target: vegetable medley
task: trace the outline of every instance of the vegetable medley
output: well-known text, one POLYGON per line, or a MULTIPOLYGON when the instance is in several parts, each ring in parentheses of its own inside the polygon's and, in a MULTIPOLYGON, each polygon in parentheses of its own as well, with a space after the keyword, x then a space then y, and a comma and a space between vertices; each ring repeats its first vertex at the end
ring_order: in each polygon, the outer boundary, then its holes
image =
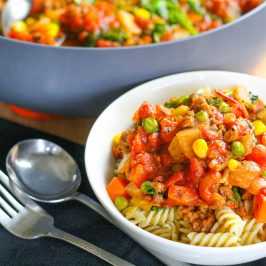
POLYGON ((173 97, 163 105, 155 105, 146 101, 137 109, 133 117, 134 125, 122 133, 114 136, 112 151, 116 161, 116 167, 113 179, 107 184, 107 191, 118 209, 122 211, 129 205, 137 206, 144 211, 163 210, 178 206, 185 221, 190 224, 195 232, 209 232, 216 221, 214 213, 224 208, 230 208, 243 219, 251 219, 255 217, 258 223, 266 223, 266 109, 262 100, 258 96, 250 94, 243 86, 238 86, 231 89, 220 90, 208 88, 199 90, 189 96, 173 97), (254 208, 246 209, 244 203, 247 199, 255 203, 254 208))
POLYGON ((206 31, 219 27, 226 23, 231 22, 260 4, 263 0, 34 0, 30 16, 23 21, 16 22, 12 27, 9 33, 9 37, 25 41, 51 45, 56 45, 58 40, 62 37, 66 37, 65 45, 92 47, 112 47, 141 45, 176 40, 180 39, 206 31))

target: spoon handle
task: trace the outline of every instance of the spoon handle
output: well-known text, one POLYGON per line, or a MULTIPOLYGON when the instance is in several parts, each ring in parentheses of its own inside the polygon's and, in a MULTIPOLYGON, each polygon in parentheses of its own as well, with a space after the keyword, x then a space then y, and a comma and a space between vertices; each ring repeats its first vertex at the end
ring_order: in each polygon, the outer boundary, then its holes
POLYGON ((46 235, 53 238, 56 238, 67 242, 81 248, 86 251, 90 253, 115 266, 134 266, 134 264, 132 264, 122 259, 117 256, 102 249, 84 240, 70 234, 54 227, 51 232, 50 232, 46 235))
POLYGON ((96 212, 108 221, 112 223, 113 225, 117 226, 114 222, 111 217, 100 204, 91 198, 87 196, 84 194, 78 192, 78 193, 75 194, 72 199, 76 200, 82 203, 90 208, 96 212))

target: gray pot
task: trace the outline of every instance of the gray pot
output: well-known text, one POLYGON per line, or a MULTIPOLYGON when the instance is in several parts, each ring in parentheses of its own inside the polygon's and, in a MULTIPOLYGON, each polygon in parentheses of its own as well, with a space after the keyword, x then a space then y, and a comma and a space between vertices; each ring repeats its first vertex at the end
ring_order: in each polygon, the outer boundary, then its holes
POLYGON ((169 74, 192 70, 227 70, 243 72, 248 72, 258 63, 260 58, 266 55, 266 2, 234 22, 218 29, 183 40, 144 46, 102 49, 90 48, 52 47, 21 42, 0 37, 0 100, 35 110, 45 112, 75 116, 96 115, 108 104, 119 95, 136 85, 148 80, 169 74))

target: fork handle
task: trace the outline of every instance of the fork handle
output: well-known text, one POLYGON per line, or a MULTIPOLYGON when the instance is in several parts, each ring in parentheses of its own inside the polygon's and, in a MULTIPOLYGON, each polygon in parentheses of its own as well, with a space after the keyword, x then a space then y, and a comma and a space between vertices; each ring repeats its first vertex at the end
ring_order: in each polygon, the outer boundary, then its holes
POLYGON ((134 264, 132 264, 96 246, 84 240, 72 235, 57 228, 52 228, 54 229, 50 232, 49 232, 47 236, 65 241, 76 246, 81 248, 86 251, 90 253, 115 266, 134 266, 134 264))

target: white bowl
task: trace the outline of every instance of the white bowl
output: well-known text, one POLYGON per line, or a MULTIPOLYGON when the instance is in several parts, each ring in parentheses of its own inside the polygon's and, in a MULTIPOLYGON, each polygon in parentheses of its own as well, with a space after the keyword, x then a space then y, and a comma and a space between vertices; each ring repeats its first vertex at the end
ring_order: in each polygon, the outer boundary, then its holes
POLYGON ((153 103, 164 103, 172 96, 177 96, 186 95, 202 87, 209 86, 219 88, 230 87, 236 85, 243 85, 263 99, 266 100, 266 80, 248 75, 230 72, 216 71, 202 71, 200 72, 191 72, 164 77, 144 84, 124 94, 107 107, 98 118, 91 130, 86 144, 85 157, 85 163, 89 181, 94 192, 101 203, 121 229, 132 238, 155 256, 168 265, 176 265, 180 261, 197 264, 210 265, 228 265, 247 262, 265 257, 266 251, 266 242, 246 246, 225 248, 202 247, 179 243, 156 236, 138 227, 127 220, 116 208, 110 198, 106 190, 106 184, 111 179, 114 166, 114 161, 111 151, 111 146, 113 137, 116 133, 121 132, 126 129, 131 125, 131 117, 145 99, 153 103))

